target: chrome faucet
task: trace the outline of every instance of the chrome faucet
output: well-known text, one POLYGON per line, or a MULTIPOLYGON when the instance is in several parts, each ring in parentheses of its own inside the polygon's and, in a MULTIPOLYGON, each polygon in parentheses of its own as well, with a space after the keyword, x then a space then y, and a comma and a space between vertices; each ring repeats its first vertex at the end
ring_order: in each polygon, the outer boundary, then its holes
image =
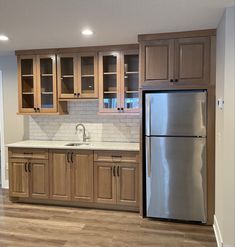
POLYGON ((77 134, 79 126, 80 127, 82 127, 83 141, 84 142, 86 142, 87 139, 89 139, 89 137, 87 137, 85 127, 82 123, 78 123, 75 128, 75 134, 77 134))

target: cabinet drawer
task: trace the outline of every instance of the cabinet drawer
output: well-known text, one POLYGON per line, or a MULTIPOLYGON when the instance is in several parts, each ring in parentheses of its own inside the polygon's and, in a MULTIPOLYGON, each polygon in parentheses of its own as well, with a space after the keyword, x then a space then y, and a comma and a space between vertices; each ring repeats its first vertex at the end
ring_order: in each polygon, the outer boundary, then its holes
POLYGON ((139 153, 137 152, 132 151, 128 152, 118 151, 95 151, 94 154, 94 161, 105 162, 113 162, 120 163, 118 162, 124 163, 122 162, 129 163, 138 163, 139 161, 139 153))
POLYGON ((47 150, 39 149, 29 149, 15 148, 11 149, 13 148, 9 149, 9 158, 24 158, 39 159, 43 160, 44 159, 48 159, 48 152, 47 150))

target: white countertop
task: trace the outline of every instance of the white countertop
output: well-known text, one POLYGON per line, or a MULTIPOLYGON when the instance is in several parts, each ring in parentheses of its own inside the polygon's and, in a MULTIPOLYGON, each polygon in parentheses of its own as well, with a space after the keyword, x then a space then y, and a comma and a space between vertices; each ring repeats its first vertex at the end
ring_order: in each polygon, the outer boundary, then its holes
POLYGON ((54 149, 62 149, 93 150, 108 150, 129 151, 139 151, 139 143, 130 143, 110 142, 86 142, 90 144, 88 145, 74 146, 66 146, 66 144, 73 143, 79 143, 81 142, 71 141, 51 141, 31 140, 25 140, 27 141, 23 141, 10 144, 6 145, 6 147, 23 148, 33 148, 54 149))

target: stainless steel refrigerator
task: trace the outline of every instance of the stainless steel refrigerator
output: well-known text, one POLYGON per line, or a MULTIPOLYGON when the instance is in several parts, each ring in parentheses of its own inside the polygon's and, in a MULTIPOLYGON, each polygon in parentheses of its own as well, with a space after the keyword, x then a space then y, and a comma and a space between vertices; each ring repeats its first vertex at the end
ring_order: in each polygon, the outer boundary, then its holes
POLYGON ((207 219, 207 201, 206 156, 206 139, 207 128, 206 124, 207 114, 207 91, 192 90, 190 91, 171 91, 153 92, 145 93, 144 109, 145 111, 145 130, 144 134, 145 138, 145 203, 145 213, 147 217, 151 217, 180 220, 195 221, 206 223, 207 219))

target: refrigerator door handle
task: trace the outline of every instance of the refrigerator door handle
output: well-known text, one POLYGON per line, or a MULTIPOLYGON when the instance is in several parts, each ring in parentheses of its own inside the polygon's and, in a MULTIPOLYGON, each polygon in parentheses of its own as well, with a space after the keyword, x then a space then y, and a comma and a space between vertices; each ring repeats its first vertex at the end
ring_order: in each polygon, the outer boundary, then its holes
POLYGON ((152 176, 151 175, 151 139, 150 137, 146 137, 146 162, 148 173, 148 177, 152 176))
POLYGON ((146 102, 146 135, 149 136, 151 135, 151 95, 147 95, 146 102))

